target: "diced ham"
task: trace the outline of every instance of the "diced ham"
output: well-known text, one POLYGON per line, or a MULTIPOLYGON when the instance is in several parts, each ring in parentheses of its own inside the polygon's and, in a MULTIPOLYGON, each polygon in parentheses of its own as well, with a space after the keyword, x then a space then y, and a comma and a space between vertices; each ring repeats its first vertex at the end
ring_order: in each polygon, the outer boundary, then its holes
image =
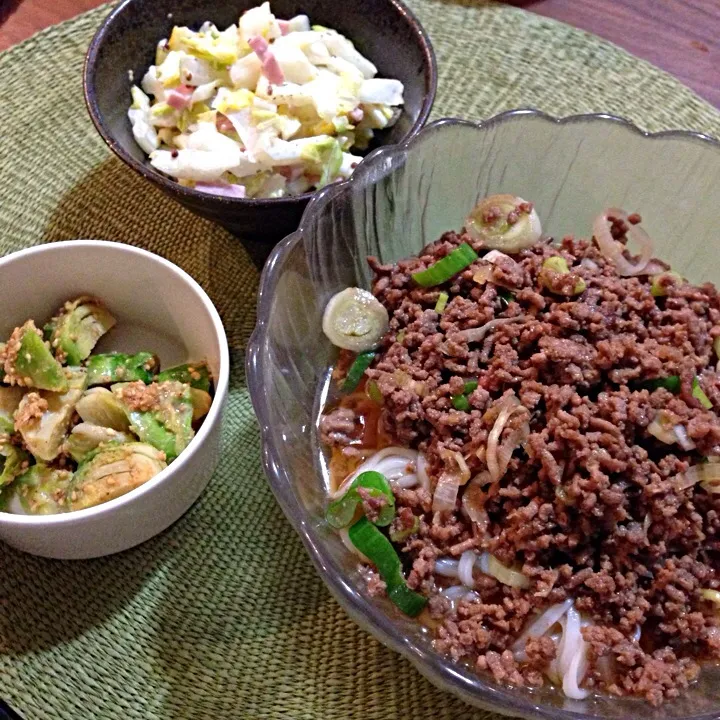
POLYGON ((189 107, 192 103, 192 96, 195 88, 187 85, 181 85, 176 88, 171 89, 166 92, 165 101, 172 107, 178 110, 183 110, 189 107))
POLYGON ((248 43, 260 60, 262 64, 262 71, 270 83, 277 84, 282 84, 284 81, 284 75, 280 66, 267 41, 261 36, 254 36, 249 39, 248 43))
POLYGON ((362 121, 364 116, 364 112, 362 108, 358 106, 351 111, 348 115, 348 119, 352 122, 356 124, 362 121))
POLYGON ((295 180, 300 177, 303 173, 305 169, 301 166, 296 166, 286 165, 284 166, 276 166, 274 169, 275 172, 283 176, 286 180, 291 181, 295 180))
POLYGON ((216 129, 220 132, 231 132, 235 129, 232 123, 224 114, 218 112, 216 116, 216 129))
POLYGON ((215 183, 207 182, 195 182, 195 189, 205 193, 219 195, 224 197, 237 198, 246 198, 246 189, 244 186, 219 182, 215 183))
POLYGON ((278 19, 277 22, 282 35, 286 35, 290 33, 290 22, 286 20, 278 19))

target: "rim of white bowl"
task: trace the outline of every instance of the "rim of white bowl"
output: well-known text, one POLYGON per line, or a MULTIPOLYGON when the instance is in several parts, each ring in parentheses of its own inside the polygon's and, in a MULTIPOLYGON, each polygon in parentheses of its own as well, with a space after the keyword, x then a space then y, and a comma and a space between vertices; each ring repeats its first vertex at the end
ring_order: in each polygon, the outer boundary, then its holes
POLYGON ((213 329, 220 346, 220 358, 218 376, 215 380, 215 392, 210 410, 197 433, 188 445, 172 463, 146 483, 119 497, 96 506, 80 510, 50 515, 22 515, 0 511, 0 525, 11 526, 35 526, 72 524, 84 519, 110 513, 120 507, 134 502, 182 469, 203 443, 219 418, 228 392, 229 380, 229 350, 225 330, 217 310, 205 291, 193 277, 170 261, 149 251, 116 241, 79 239, 48 243, 14 252, 0 258, 0 271, 6 265, 30 256, 69 247, 95 247, 110 248, 121 253, 133 254, 162 266, 181 280, 192 289, 211 318, 213 329))

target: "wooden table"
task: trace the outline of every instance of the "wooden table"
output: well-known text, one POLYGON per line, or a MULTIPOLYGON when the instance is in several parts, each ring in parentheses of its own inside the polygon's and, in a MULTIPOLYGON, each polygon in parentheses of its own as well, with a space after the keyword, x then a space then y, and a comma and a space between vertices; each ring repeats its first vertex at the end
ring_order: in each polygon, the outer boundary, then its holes
MULTIPOLYGON (((673 74, 716 107, 720 108, 720 0, 508 0, 512 4, 542 15, 560 20, 608 39, 673 74)), ((100 5, 103 0, 0 0, 0 51, 24 39, 38 30, 100 5)))

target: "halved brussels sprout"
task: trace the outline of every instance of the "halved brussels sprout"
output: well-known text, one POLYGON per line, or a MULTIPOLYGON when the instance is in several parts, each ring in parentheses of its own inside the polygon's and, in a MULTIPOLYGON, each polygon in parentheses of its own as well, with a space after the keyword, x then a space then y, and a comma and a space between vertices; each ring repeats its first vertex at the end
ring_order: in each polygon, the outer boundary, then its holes
POLYGON ((14 414, 18 407, 20 402, 26 391, 25 389, 17 386, 0 386, 0 434, 10 434, 14 432, 14 414))
POLYGON ((73 301, 67 302, 54 318, 45 327, 45 332, 59 360, 70 365, 78 365, 89 356, 99 339, 116 324, 115 318, 109 313, 100 300, 87 296, 82 296, 73 301))
POLYGON ((172 380, 190 385, 193 388, 209 392, 211 385, 211 377, 209 369, 205 362, 200 362, 196 363, 191 363, 169 368, 158 374, 156 381, 163 382, 172 380))
POLYGON ((44 515, 60 513, 66 511, 66 494, 73 476, 71 472, 54 468, 38 463, 19 476, 15 481, 3 494, 1 507, 9 512, 20 514, 44 515))
POLYGON ((130 423, 125 408, 117 398, 109 389, 98 387, 87 390, 77 404, 76 409, 84 423, 110 428, 117 431, 124 432, 129 431, 130 423))
POLYGON ((4 380, 12 385, 30 387, 57 392, 64 392, 67 388, 67 381, 63 368, 53 355, 47 344, 43 341, 42 336, 32 320, 28 320, 24 325, 15 329, 10 338, 0 354, 0 362, 4 370, 4 380))
POLYGON ((87 384, 87 373, 84 368, 67 368, 68 390, 63 393, 53 393, 44 391, 40 393, 30 392, 22 398, 15 416, 15 429, 20 433, 27 448, 37 459, 48 462, 56 458, 60 453, 76 407, 82 396, 87 384))
POLYGON ((212 396, 206 391, 194 388, 191 388, 190 393, 193 410, 192 422, 196 422, 204 417, 209 412, 212 402, 212 396))
POLYGON ((64 450, 78 463, 82 462, 88 454, 102 445, 130 443, 134 440, 132 435, 109 428, 82 422, 75 426, 65 442, 64 450))
POLYGON ((91 386, 140 380, 147 384, 152 382, 154 372, 158 370, 160 366, 157 356, 149 352, 140 352, 134 355, 119 353, 100 354, 90 356, 87 363, 88 377, 88 385, 91 386))
POLYGON ((24 472, 29 467, 30 461, 30 456, 22 449, 8 443, 0 444, 0 488, 8 485, 14 481, 16 477, 24 472))
POLYGON ((193 408, 189 385, 174 381, 146 385, 138 382, 114 385, 112 391, 121 403, 125 406, 133 431, 143 442, 147 442, 164 452, 168 461, 175 459, 188 444, 194 435, 192 427, 193 408))
POLYGON ((147 444, 135 442, 122 445, 103 447, 89 454, 76 471, 67 494, 67 506, 69 510, 79 510, 95 506, 121 496, 145 483, 166 467, 162 452, 147 444))

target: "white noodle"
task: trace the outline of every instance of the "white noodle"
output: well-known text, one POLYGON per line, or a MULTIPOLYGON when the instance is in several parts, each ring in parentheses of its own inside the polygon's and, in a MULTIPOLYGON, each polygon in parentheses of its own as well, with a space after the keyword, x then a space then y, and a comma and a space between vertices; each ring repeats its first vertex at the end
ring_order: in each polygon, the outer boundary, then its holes
POLYGON ((588 645, 582 636, 581 629, 584 624, 578 611, 572 606, 568 608, 564 620, 563 633, 559 648, 557 668, 558 674, 562 676, 563 690, 567 696, 573 699, 584 699, 590 693, 586 690, 579 687, 584 677, 588 667, 587 654, 588 645))
POLYGON ((366 460, 342 482, 338 489, 330 494, 331 500, 342 496, 346 491, 348 486, 362 473, 368 471, 375 471, 385 475, 392 487, 409 488, 416 486, 420 482, 429 485, 423 459, 423 467, 421 472, 418 466, 421 455, 415 450, 399 447, 387 447, 377 452, 366 460), (418 475, 423 475, 422 479, 418 475))
POLYGON ((474 588, 473 569, 478 558, 477 553, 472 550, 466 550, 461 557, 458 566, 458 577, 464 586, 471 589, 474 588))
POLYGON ((416 469, 418 481, 421 487, 428 492, 430 492, 430 480, 427 471, 427 461, 425 457, 422 453, 418 453, 418 456, 416 465, 416 469))
POLYGON ((459 561, 451 558, 438 558, 435 563, 435 573, 444 577, 457 578, 458 576, 458 569, 459 561))
POLYGON ((469 602, 474 601, 478 601, 481 599, 479 595, 473 591, 469 591, 464 586, 458 585, 444 589, 441 593, 450 603, 452 611, 456 609, 458 603, 463 600, 469 602))
POLYGON ((581 625, 581 619, 579 614, 575 608, 571 605, 566 614, 562 637, 558 653, 560 672, 564 675, 568 670, 570 663, 578 648, 579 642, 582 638, 580 631, 581 625))
POLYGON ((544 635, 563 618, 573 603, 572 599, 568 599, 562 603, 551 606, 539 614, 522 633, 515 642, 512 647, 516 660, 520 661, 524 661, 528 659, 525 651, 525 646, 526 642, 529 637, 540 637, 544 635))
POLYGON ((577 650, 571 659, 568 667, 563 676, 563 690, 566 696, 572 699, 579 700, 585 699, 590 693, 590 691, 579 686, 584 678, 588 668, 587 651, 587 644, 581 636, 580 638, 577 650))

